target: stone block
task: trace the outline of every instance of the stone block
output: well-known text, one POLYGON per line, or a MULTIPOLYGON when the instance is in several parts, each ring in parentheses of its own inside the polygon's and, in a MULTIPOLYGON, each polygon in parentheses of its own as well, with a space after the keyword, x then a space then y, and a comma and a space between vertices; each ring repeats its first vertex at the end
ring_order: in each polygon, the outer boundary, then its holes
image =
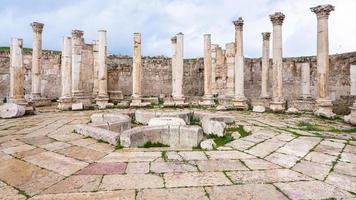
POLYGON ((72 107, 72 110, 83 110, 84 108, 84 107, 83 103, 73 103, 71 107, 72 107))
POLYGON ((180 147, 193 147, 198 146, 198 145, 203 138, 203 130, 198 126, 180 126, 180 140, 179 138, 180 147))
POLYGON ((200 147, 205 150, 212 150, 214 149, 216 145, 213 139, 208 139, 206 140, 205 140, 200 143, 200 147))
POLYGON ((173 126, 186 125, 185 121, 183 119, 174 117, 160 117, 158 118, 153 118, 148 121, 148 126, 152 126, 167 125, 173 126))
POLYGON ((256 105, 258 106, 253 106, 253 112, 255 112, 262 113, 266 111, 264 110, 266 110, 264 106, 262 106, 256 105))
POLYGON ((78 133, 85 136, 89 136, 98 140, 102 140, 109 143, 113 145, 117 145, 120 138, 120 133, 107 130, 99 128, 84 124, 79 124, 81 125, 76 125, 75 130, 78 133))
POLYGON ((9 118, 20 117, 24 115, 26 111, 25 107, 23 106, 18 105, 14 103, 6 103, 0 106, 0 117, 3 118, 9 118))
POLYGON ((219 121, 215 118, 206 117, 202 119, 202 127, 205 134, 212 135, 223 136, 224 134, 226 125, 225 122, 219 121))
POLYGON ((142 110, 137 110, 135 113, 135 119, 137 123, 142 124, 148 124, 148 121, 153 118, 164 117, 174 117, 183 119, 187 125, 189 123, 190 119, 191 112, 189 111, 168 111, 170 110, 164 111, 160 111, 142 110))

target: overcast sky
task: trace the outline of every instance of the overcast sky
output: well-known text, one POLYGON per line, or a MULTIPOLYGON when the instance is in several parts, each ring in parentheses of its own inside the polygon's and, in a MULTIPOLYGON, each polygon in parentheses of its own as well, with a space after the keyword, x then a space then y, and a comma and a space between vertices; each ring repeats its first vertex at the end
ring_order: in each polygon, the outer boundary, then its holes
POLYGON ((19 37, 24 39, 25 47, 32 47, 32 30, 29 23, 36 21, 45 23, 43 35, 43 49, 61 50, 61 36, 69 36, 74 28, 84 30, 84 36, 87 43, 97 38, 97 30, 105 28, 108 32, 108 47, 110 53, 132 55, 132 34, 139 31, 142 35, 142 55, 171 55, 170 37, 179 32, 184 32, 184 52, 185 58, 203 56, 203 33, 210 33, 212 37, 212 42, 224 47, 226 43, 234 41, 234 28, 232 21, 241 16, 245 20, 244 31, 244 50, 247 57, 261 57, 262 41, 261 32, 272 31, 272 25, 269 19, 269 14, 280 11, 287 15, 283 25, 283 49, 285 58, 291 56, 316 55, 316 15, 310 11, 310 7, 320 4, 331 4, 335 6, 335 11, 331 13, 329 20, 329 31, 330 53, 342 53, 356 50, 356 0, 0 0, 0 46, 8 46, 11 37, 19 37))

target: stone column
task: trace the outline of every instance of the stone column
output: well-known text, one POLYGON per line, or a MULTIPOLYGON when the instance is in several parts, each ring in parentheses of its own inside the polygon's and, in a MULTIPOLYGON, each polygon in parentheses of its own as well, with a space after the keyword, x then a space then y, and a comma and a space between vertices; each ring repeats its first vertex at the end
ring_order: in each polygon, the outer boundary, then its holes
POLYGON ((234 96, 235 86, 234 87, 235 81, 235 43, 233 42, 231 43, 227 43, 226 46, 226 51, 225 55, 226 59, 227 75, 227 81, 226 85, 227 89, 227 93, 226 96, 228 97, 232 97, 234 96))
POLYGON ((93 40, 93 52, 94 64, 93 85, 93 92, 92 96, 96 98, 98 94, 98 87, 99 83, 98 76, 99 62, 98 57, 99 41, 97 40, 93 40))
POLYGON ((216 95, 217 94, 216 85, 216 76, 217 60, 217 49, 220 47, 216 44, 212 44, 211 47, 212 68, 211 79, 212 90, 212 94, 216 95))
POLYGON ((63 110, 68 110, 71 108, 72 100, 72 68, 71 64, 72 60, 72 42, 71 37, 63 37, 62 47, 61 68, 61 85, 62 87, 61 96, 59 100, 58 109, 63 110))
POLYGON ((107 49, 107 43, 106 30, 101 30, 99 31, 98 50, 98 95, 96 99, 96 103, 99 107, 101 109, 105 109, 108 104, 109 97, 108 97, 107 76, 107 67, 106 63, 107 49))
POLYGON ((317 15, 317 78, 316 76, 317 82, 317 96, 316 103, 317 109, 315 112, 316 115, 325 117, 334 119, 335 115, 332 111, 332 103, 331 99, 329 95, 328 87, 329 65, 329 50, 328 27, 328 19, 330 12, 334 10, 334 6, 330 5, 320 5, 315 7, 311 8, 311 11, 317 15))
POLYGON ((235 93, 233 101, 234 107, 240 109, 248 109, 247 100, 244 94, 244 62, 243 41, 243 26, 244 22, 242 18, 241 17, 237 20, 232 22, 235 26, 235 79, 235 93))
POLYGON ((174 63, 175 64, 175 68, 174 73, 172 70, 172 75, 174 75, 175 82, 173 87, 175 87, 175 92, 173 95, 173 99, 176 105, 182 104, 184 104, 184 100, 185 100, 182 90, 183 90, 183 73, 184 75, 183 61, 184 55, 183 57, 184 51, 184 36, 181 32, 176 35, 176 47, 174 63))
POLYGON ((78 98, 84 97, 83 96, 83 92, 81 88, 80 80, 82 56, 81 57, 82 52, 83 40, 83 31, 79 30, 73 30, 72 33, 72 93, 73 97, 78 98))
POLYGON ((33 31, 33 40, 32 61, 32 66, 31 70, 32 74, 32 93, 31 91, 32 100, 36 101, 37 100, 41 98, 41 69, 42 49, 42 33, 44 25, 43 23, 33 22, 31 24, 33 31))
POLYGON ((133 88, 132 97, 132 101, 130 105, 131 106, 136 107, 140 107, 151 104, 149 103, 143 103, 142 100, 141 86, 142 72, 141 50, 141 34, 139 33, 134 33, 133 44, 133 58, 132 79, 132 90, 133 88))
POLYGON ((211 79, 212 69, 211 48, 211 35, 209 34, 204 34, 204 91, 203 102, 199 103, 202 105, 209 106, 214 105, 214 103, 212 91, 212 83, 211 79))
POLYGON ((277 12, 269 16, 273 25, 273 85, 272 92, 273 96, 272 101, 270 104, 270 109, 275 112, 280 112, 285 110, 285 101, 283 97, 282 90, 283 92, 282 81, 283 83, 282 74, 283 70, 282 47, 282 24, 285 18, 284 14, 280 12, 277 12))
POLYGON ((177 86, 176 88, 176 73, 177 69, 176 65, 176 61, 177 47, 176 49, 177 43, 177 37, 175 36, 171 38, 172 46, 172 57, 171 61, 172 71, 172 97, 176 96, 177 91, 176 90, 177 86))
POLYGON ((268 91, 268 87, 269 71, 269 63, 270 55, 269 57, 270 45, 270 34, 269 32, 265 32, 263 33, 262 34, 263 39, 262 54, 262 65, 261 76, 262 74, 261 81, 261 91, 260 98, 270 98, 270 95, 268 91))
POLYGON ((23 59, 22 50, 23 44, 23 40, 21 39, 15 38, 11 38, 10 51, 10 93, 9 102, 24 106, 28 105, 24 97, 24 74, 23 59))
POLYGON ((301 98, 305 100, 307 99, 311 99, 312 98, 310 90, 310 63, 302 63, 301 68, 301 83, 302 93, 301 98))

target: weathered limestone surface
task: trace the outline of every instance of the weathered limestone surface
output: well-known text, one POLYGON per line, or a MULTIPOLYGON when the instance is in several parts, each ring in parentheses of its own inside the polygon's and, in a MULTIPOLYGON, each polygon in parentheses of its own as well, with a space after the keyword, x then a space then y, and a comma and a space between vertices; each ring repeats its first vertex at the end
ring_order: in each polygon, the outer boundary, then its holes
POLYGON ((24 115, 25 113, 25 107, 12 103, 6 103, 0 106, 0 118, 9 118, 20 117, 24 115))
POLYGON ((61 92, 61 96, 59 100, 58 108, 61 110, 67 110, 71 109, 72 99, 72 47, 72 42, 70 37, 63 37, 62 50, 61 72, 61 84, 62 88, 61 92))
POLYGON ((212 90, 212 80, 211 76, 212 72, 212 67, 211 48, 211 35, 209 34, 205 34, 204 37, 204 92, 203 101, 199 104, 203 105, 208 106, 214 105, 212 90))
POLYGON ((81 125, 77 125, 75 129, 76 133, 86 136, 89 136, 98 140, 102 140, 109 143, 113 145, 117 145, 119 141, 121 132, 115 132, 108 130, 102 129, 104 128, 99 128, 92 126, 84 124, 79 124, 81 125))
POLYGON ((108 94, 107 67, 106 63, 107 51, 107 43, 106 32, 105 30, 101 30, 99 31, 98 50, 98 58, 97 56, 98 62, 98 94, 96 100, 96 104, 99 105, 99 108, 106 108, 109 98, 108 94))
POLYGON ((330 96, 329 91, 330 86, 328 85, 329 73, 329 49, 328 26, 328 19, 330 12, 334 10, 334 6, 330 5, 320 5, 315 7, 311 8, 311 11, 317 15, 317 76, 317 98, 316 100, 318 109, 315 112, 316 115, 319 115, 324 117, 331 118, 335 117, 335 115, 332 111, 332 104, 330 96))
POLYGON ((285 102, 283 95, 283 74, 282 45, 282 26, 285 16, 282 12, 277 12, 269 16, 273 25, 273 74, 272 101, 270 105, 271 110, 275 112, 280 112, 285 110, 284 106, 285 102))
POLYGON ((247 100, 244 93, 244 75, 245 75, 244 71, 245 65, 244 67, 244 62, 243 41, 243 26, 244 22, 242 18, 240 17, 239 19, 233 22, 235 26, 235 79, 235 93, 233 101, 234 105, 234 107, 241 109, 247 109, 248 107, 247 103, 246 102, 247 100))
POLYGON ((270 48, 269 46, 270 34, 269 32, 266 32, 262 33, 263 40, 262 53, 262 58, 261 83, 261 92, 260 97, 263 98, 269 98, 270 96, 270 95, 268 91, 268 86, 269 68, 269 54, 270 48))
POLYGON ((158 111, 142 110, 139 110, 135 111, 135 119, 137 123, 142 124, 148 124, 149 120, 153 118, 162 117, 169 117, 180 118, 184 120, 186 124, 189 124, 190 122, 191 112, 189 111, 171 111, 167 110, 163 111, 158 111))

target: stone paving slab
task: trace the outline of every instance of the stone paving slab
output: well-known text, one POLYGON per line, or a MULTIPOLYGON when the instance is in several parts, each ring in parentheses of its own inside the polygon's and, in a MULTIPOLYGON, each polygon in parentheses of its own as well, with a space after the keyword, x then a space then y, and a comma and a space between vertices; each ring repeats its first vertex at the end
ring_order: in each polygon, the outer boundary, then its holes
POLYGON ((191 172, 198 171, 197 167, 187 163, 179 162, 152 162, 150 166, 150 172, 157 173, 164 173, 181 172, 191 172))
POLYGON ((32 156, 26 157, 23 159, 26 160, 26 161, 44 168, 50 170, 51 170, 65 176, 68 176, 87 166, 89 164, 84 162, 55 153, 51 152, 44 152, 32 156))
POLYGON ((74 175, 76 176, 71 176, 43 191, 42 194, 53 194, 64 193, 83 192, 88 192, 93 191, 97 189, 100 183, 102 177, 99 175, 74 175))
POLYGON ((254 156, 238 151, 207 151, 206 153, 210 160, 211 159, 219 159, 217 160, 224 159, 242 159, 255 158, 254 156))
POLYGON ((134 189, 155 188, 163 188, 164 186, 163 178, 158 175, 148 174, 128 174, 126 175, 108 175, 104 176, 104 177, 101 184, 99 188, 101 190, 109 190, 128 189, 134 189))
POLYGON ((119 174, 123 174, 125 171, 127 163, 93 163, 79 171, 79 172, 76 173, 79 175, 106 175, 119 174))
POLYGON ((246 166, 250 169, 254 170, 271 169, 276 169, 281 168, 281 167, 275 164, 268 161, 266 161, 262 159, 244 159, 246 160, 242 160, 246 166))
POLYGON ((264 183, 283 182, 292 181, 309 180, 311 179, 306 176, 298 173, 288 169, 274 169, 270 170, 264 170, 246 171, 230 172, 226 172, 227 176, 229 176, 232 181, 237 184, 264 183))
POLYGON ((277 140, 269 139, 271 140, 266 140, 265 142, 258 144, 250 149, 246 151, 244 152, 246 152, 253 155, 263 158, 268 155, 270 154, 285 144, 286 142, 281 141, 277 140))
POLYGON ((278 152, 290 155, 292 155, 300 157, 304 157, 313 147, 319 143, 321 139, 319 138, 302 137, 298 137, 300 138, 295 139, 288 143, 277 151, 278 152))
POLYGON ((267 160, 271 162, 287 168, 289 168, 295 165, 297 161, 301 159, 301 158, 291 155, 282 154, 282 153, 275 152, 265 158, 267 160))
POLYGON ((70 144, 58 141, 55 142, 43 145, 40 145, 40 147, 50 151, 54 151, 66 148, 72 146, 71 144, 70 146, 70 144))
POLYGON ((245 170, 249 170, 238 160, 208 160, 206 161, 196 161, 196 165, 197 164, 200 171, 228 171, 245 170))
POLYGON ((311 152, 303 159, 310 161, 323 164, 330 165, 331 165, 336 161, 337 157, 335 156, 330 155, 321 153, 319 152, 311 152))
POLYGON ((208 193, 211 200, 222 200, 220 199, 229 200, 245 199, 254 200, 277 200, 275 199, 281 200, 288 199, 272 185, 268 184, 248 184, 246 185, 221 186, 207 187, 206 190, 208 193))
POLYGON ((336 199, 345 198, 349 198, 353 197, 351 194, 341 189, 339 189, 328 184, 318 181, 296 181, 298 182, 281 183, 277 183, 273 184, 276 185, 283 193, 287 194, 290 198, 294 200, 305 199, 325 199, 338 198, 336 199))
POLYGON ((149 162, 131 162, 127 164, 126 173, 129 174, 144 174, 149 172, 149 162))
POLYGON ((99 192, 79 193, 75 193, 55 194, 49 194, 39 195, 29 199, 32 200, 96 200, 100 199, 111 200, 135 200, 135 191, 133 190, 119 190, 117 191, 109 191, 99 192))
POLYGON ((149 162, 161 157, 161 152, 114 152, 107 155, 98 161, 99 162, 149 162))
POLYGON ((177 153, 185 160, 189 160, 187 161, 194 160, 206 160, 208 159, 204 153, 205 152, 199 151, 185 151, 177 153))
POLYGON ((9 186, 4 183, 0 181, 0 199, 7 200, 25 200, 26 198, 27 197, 23 195, 18 192, 19 191, 15 189, 10 186, 9 186))
POLYGON ((30 145, 24 144, 22 145, 16 146, 3 149, 1 151, 7 154, 13 154, 25 151, 31 150, 35 148, 37 147, 35 147, 30 145))
POLYGON ((334 171, 339 173, 348 175, 352 176, 356 176, 356 163, 348 163, 339 161, 334 167, 334 171))
POLYGON ((348 176, 340 174, 333 172, 329 174, 326 180, 326 182, 339 188, 356 193, 356 177, 348 176))
POLYGON ((208 198, 205 193, 204 188, 198 187, 196 187, 192 188, 184 188, 164 189, 145 189, 137 193, 137 200, 158 200, 162 199, 169 200, 208 200, 208 198))
POLYGON ((234 149, 242 151, 247 149, 253 146, 254 144, 255 146, 255 143, 248 141, 240 139, 236 140, 235 140, 225 145, 225 146, 232 147, 234 149))
POLYGON ((165 182, 167 188, 176 187, 183 187, 200 186, 204 186, 225 185, 230 185, 232 184, 230 180, 225 176, 223 172, 191 172, 187 173, 167 173, 163 175, 165 182))
POLYGON ((312 177, 319 180, 324 180, 324 179, 328 174, 332 167, 327 165, 316 163, 304 160, 302 160, 302 161, 296 164, 292 169, 295 171, 296 171, 300 172, 304 174, 312 177))
POLYGON ((63 155, 90 163, 94 162, 100 159, 106 155, 106 153, 105 153, 91 149, 90 149, 83 147, 76 146, 72 146, 56 151, 56 152, 63 155))
POLYGON ((40 168, 36 166, 17 159, 10 159, 5 162, 1 163, 0 168, 0 179, 4 181, 12 186, 19 188, 29 194, 35 194, 63 179, 64 177, 60 175, 40 168))

